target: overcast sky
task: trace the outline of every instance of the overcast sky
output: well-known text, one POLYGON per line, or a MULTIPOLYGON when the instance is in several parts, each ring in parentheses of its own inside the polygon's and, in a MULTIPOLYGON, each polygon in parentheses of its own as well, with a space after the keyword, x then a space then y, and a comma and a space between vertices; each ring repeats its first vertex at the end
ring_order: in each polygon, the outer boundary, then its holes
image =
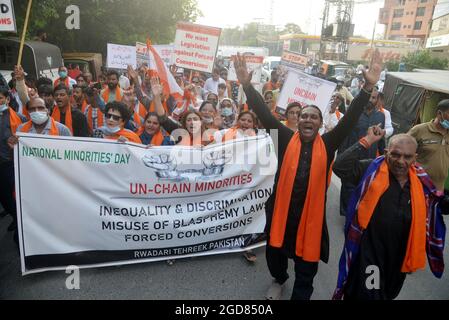
MULTIPOLYGON (((262 22, 269 23, 269 16, 270 0, 197 0, 201 11, 205 16, 198 19, 197 23, 224 28, 225 27, 242 26, 246 23, 257 20, 262 22)), ((303 31, 309 34, 320 35, 322 20, 321 20, 324 7, 324 0, 274 0, 273 24, 282 26, 290 22, 300 25, 303 31)), ((353 20, 355 24, 355 34, 361 35, 371 38, 374 24, 378 16, 379 8, 383 7, 384 0, 355 0, 358 2, 369 2, 355 5, 353 20)), ((383 25, 377 25, 376 29, 376 33, 382 33, 384 28, 383 25)))

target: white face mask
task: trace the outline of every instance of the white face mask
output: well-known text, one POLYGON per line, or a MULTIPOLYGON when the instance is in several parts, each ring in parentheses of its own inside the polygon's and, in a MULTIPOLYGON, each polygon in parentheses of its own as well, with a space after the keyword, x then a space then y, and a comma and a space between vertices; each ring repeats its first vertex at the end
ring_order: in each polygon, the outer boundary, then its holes
POLYGON ((105 135, 110 136, 115 134, 121 130, 119 126, 112 127, 112 128, 108 126, 105 126, 101 128, 101 130, 105 135))
POLYGON ((1 105, 0 106, 0 112, 3 112, 7 110, 8 108, 7 104, 3 104, 1 105))
POLYGON ((30 113, 30 117, 33 123, 40 125, 44 123, 48 120, 48 114, 47 112, 43 112, 38 111, 30 113))

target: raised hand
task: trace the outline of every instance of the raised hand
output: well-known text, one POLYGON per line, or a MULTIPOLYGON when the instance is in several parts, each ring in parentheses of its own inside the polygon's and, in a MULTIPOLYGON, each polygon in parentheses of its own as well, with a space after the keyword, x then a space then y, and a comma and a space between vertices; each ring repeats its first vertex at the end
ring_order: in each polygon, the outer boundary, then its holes
POLYGON ((245 58, 244 56, 238 53, 236 57, 233 58, 234 67, 235 69, 238 80, 242 85, 249 85, 251 82, 252 76, 252 72, 248 74, 248 71, 245 58))
POLYGON ((365 83, 364 87, 369 90, 371 90, 376 84, 379 81, 381 72, 383 67, 383 62, 380 53, 378 49, 376 49, 372 54, 370 63, 369 70, 362 70, 365 81, 365 83))
POLYGON ((128 65, 127 69, 128 75, 135 83, 139 83, 135 81, 139 80, 138 79, 138 75, 137 71, 135 71, 131 65, 128 65))
POLYGON ((153 77, 150 79, 152 94, 153 92, 154 97, 161 97, 161 96, 163 92, 163 88, 161 84, 160 83, 159 79, 157 77, 153 77))
POLYGON ((14 72, 15 80, 17 81, 21 81, 25 79, 25 75, 24 70, 21 65, 16 65, 14 68, 14 72))
POLYGON ((383 138, 385 136, 386 130, 382 129, 379 124, 378 126, 373 126, 369 128, 368 129, 367 134, 365 137, 366 141, 371 145, 377 142, 383 138))

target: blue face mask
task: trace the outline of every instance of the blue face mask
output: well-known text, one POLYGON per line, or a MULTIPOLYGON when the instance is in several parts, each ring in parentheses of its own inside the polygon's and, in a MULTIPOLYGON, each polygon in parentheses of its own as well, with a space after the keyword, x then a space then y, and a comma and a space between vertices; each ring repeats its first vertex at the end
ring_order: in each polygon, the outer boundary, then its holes
POLYGON ((67 72, 63 71, 60 71, 59 74, 60 78, 64 78, 63 79, 67 77, 67 72))
POLYGON ((7 104, 4 104, 0 105, 0 112, 3 112, 7 110, 8 109, 8 105, 7 104))
POLYGON ((221 114, 226 117, 228 117, 232 115, 233 113, 232 109, 230 108, 224 108, 221 110, 221 114))
POLYGON ((442 119, 444 120, 440 122, 441 126, 444 128, 449 130, 449 121, 445 119, 442 119))

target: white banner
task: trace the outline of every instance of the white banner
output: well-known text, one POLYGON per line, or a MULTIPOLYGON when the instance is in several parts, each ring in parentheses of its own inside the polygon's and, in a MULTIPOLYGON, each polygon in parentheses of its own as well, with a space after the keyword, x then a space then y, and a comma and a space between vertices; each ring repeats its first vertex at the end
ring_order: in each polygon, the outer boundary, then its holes
POLYGON ((212 73, 214 62, 218 47, 219 39, 221 32, 220 28, 211 27, 182 22, 178 22, 177 27, 174 47, 174 58, 176 66, 183 68, 195 70, 203 72, 212 73))
MULTIPOLYGON (((251 81, 251 83, 256 84, 261 84, 262 69, 264 57, 263 56, 259 56, 245 55, 245 58, 247 67, 247 71, 249 72, 253 71, 253 75, 251 81)), ((233 59, 237 56, 231 56, 231 60, 228 75, 228 80, 231 81, 238 81, 235 69, 233 59)))
MULTIPOLYGON (((156 50, 161 58, 167 66, 174 64, 173 55, 174 50, 174 46, 172 45, 153 45, 153 46, 156 50)), ((144 63, 150 64, 147 46, 145 43, 137 42, 136 41, 137 61, 137 65, 138 67, 142 65, 144 63)))
POLYGON ((0 0, 0 32, 17 32, 16 25, 14 10, 12 0, 0 0))
POLYGON ((288 104, 292 102, 298 102, 303 106, 311 104, 318 106, 324 114, 332 95, 336 87, 335 83, 325 80, 300 72, 296 72, 292 70, 289 70, 287 77, 285 81, 277 103, 277 112, 284 114, 288 104))
POLYGON ((21 134, 15 149, 16 187, 22 274, 64 269, 68 265, 76 265, 82 268, 138 263, 201 255, 235 252, 264 245, 263 231, 265 224, 264 203, 271 194, 277 161, 270 136, 260 136, 199 148, 177 146, 148 148, 144 146, 128 143, 124 144, 106 140, 21 134))
POLYGON ((118 69, 127 69, 128 65, 132 65, 135 70, 136 66, 136 48, 133 46, 129 46, 113 44, 107 43, 107 68, 118 69))

